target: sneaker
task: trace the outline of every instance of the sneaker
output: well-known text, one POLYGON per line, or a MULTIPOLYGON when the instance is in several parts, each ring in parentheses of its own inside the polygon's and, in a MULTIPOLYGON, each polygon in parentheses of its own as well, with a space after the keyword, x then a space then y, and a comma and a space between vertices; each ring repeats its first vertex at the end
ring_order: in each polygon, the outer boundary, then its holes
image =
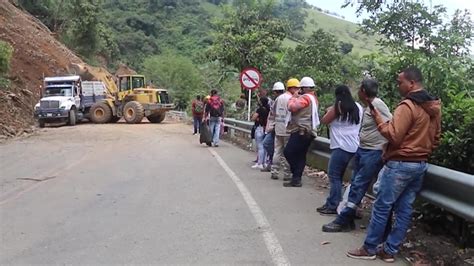
POLYGON ((214 147, 219 147, 219 145, 218 144, 214 144, 214 147))
POLYGON ((322 226, 322 231, 325 232, 348 232, 355 229, 355 225, 354 221, 349 222, 351 223, 345 224, 340 224, 333 222, 330 223, 322 226))
POLYGON ((331 209, 329 208, 325 205, 323 205, 323 206, 316 209, 316 211, 320 213, 322 215, 337 215, 337 210, 335 209, 331 209))
POLYGON ((193 133, 193 135, 197 135, 197 133, 193 133))
POLYGON ((348 251, 346 254, 348 257, 356 259, 373 260, 377 259, 375 254, 372 255, 367 252, 364 247, 362 247, 357 249, 348 251))
POLYGON ((315 211, 319 212, 324 209, 326 209, 326 205, 324 205, 315 209, 317 210, 315 211))
POLYGON ((320 214, 323 215, 336 215, 338 214, 336 209, 325 208, 325 209, 319 211, 320 214))
POLYGON ((302 183, 297 183, 287 182, 282 184, 284 185, 282 186, 287 187, 301 187, 302 185, 302 183))
POLYGON ((251 168, 256 169, 262 169, 265 167, 261 164, 257 164, 259 163, 256 164, 252 166, 251 167, 251 168))
POLYGON ((382 260, 383 261, 389 263, 393 263, 395 260, 394 256, 385 252, 383 248, 376 253, 376 256, 382 260))

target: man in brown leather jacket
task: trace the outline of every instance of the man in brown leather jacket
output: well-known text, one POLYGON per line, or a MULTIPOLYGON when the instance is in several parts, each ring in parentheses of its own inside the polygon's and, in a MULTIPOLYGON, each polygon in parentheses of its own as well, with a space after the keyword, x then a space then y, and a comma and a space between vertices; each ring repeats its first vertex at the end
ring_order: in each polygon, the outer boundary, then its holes
POLYGON ((380 186, 373 207, 371 219, 364 245, 360 248, 346 252, 349 257, 360 259, 374 259, 378 256, 386 262, 394 262, 394 257, 403 241, 410 224, 412 212, 412 206, 417 194, 421 189, 427 166, 426 162, 433 150, 439 144, 441 129, 441 104, 439 100, 431 95, 423 88, 421 71, 414 67, 410 67, 399 73, 397 81, 400 93, 404 98, 395 109, 392 120, 384 122, 379 112, 372 106, 372 113, 377 123, 379 132, 388 140, 388 144, 384 151, 383 157, 385 164, 379 175, 380 186), (385 242, 382 243, 386 225, 392 210, 396 218, 395 223, 385 242), (383 244, 380 249, 376 248, 383 244))

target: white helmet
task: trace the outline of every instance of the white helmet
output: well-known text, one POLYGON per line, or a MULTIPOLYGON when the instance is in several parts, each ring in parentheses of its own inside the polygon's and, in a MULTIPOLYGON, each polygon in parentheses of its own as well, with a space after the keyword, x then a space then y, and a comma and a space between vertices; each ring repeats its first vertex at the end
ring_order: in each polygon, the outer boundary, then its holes
POLYGON ((274 83, 272 90, 273 91, 284 91, 285 89, 284 84, 281 82, 278 82, 274 83))
POLYGON ((315 87, 315 84, 312 78, 308 77, 303 77, 300 82, 300 87, 315 87))

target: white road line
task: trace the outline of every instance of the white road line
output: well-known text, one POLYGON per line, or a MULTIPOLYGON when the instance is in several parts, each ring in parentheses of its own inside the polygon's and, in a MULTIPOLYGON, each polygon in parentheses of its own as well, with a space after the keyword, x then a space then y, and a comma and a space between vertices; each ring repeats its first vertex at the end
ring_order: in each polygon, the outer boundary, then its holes
POLYGON ((221 166, 227 173, 231 178, 235 184, 238 188, 249 208, 251 212, 254 217, 259 228, 262 233, 263 239, 275 265, 291 265, 289 260, 285 254, 279 242, 268 221, 263 212, 245 185, 241 180, 230 168, 225 162, 217 153, 214 149, 208 149, 215 157, 221 166))

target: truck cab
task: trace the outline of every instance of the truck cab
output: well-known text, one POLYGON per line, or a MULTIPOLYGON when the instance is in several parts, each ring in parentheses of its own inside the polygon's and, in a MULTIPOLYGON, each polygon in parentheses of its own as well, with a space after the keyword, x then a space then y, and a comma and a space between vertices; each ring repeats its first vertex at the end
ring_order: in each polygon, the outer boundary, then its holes
POLYGON ((44 85, 42 89, 42 97, 39 102, 35 106, 35 117, 38 121, 40 127, 44 127, 46 122, 47 123, 66 121, 69 125, 74 126, 77 120, 82 118, 81 105, 82 92, 81 79, 79 76, 65 76, 61 77, 46 77, 44 80, 44 85))

